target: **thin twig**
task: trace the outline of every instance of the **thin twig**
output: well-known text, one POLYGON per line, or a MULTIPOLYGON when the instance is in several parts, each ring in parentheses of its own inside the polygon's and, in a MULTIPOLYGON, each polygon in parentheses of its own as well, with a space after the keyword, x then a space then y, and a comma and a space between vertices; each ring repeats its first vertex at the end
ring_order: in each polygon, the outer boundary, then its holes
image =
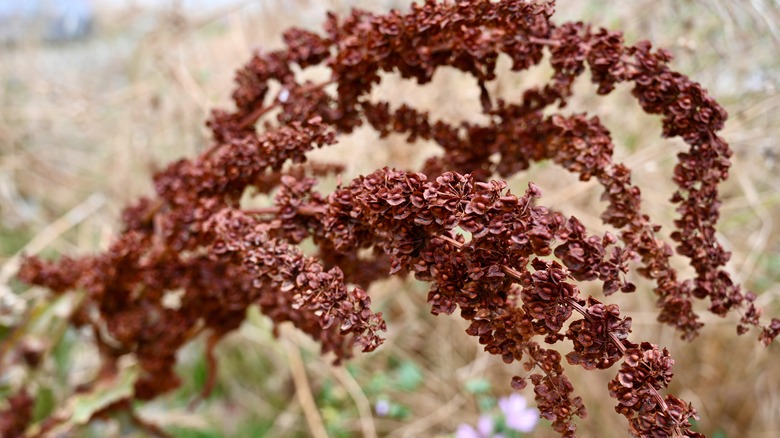
MULTIPOLYGON (((259 107, 254 110, 243 118, 239 123, 239 128, 245 128, 257 122, 263 115, 284 103, 277 97, 274 102, 264 107, 259 107)), ((303 94, 308 92, 320 90, 335 82, 335 80, 331 80, 321 83, 299 87, 296 91, 303 94)))
POLYGON ((304 365, 297 345, 291 345, 287 344, 287 351, 291 369, 291 373, 296 391, 296 395, 302 408, 313 438, 328 438, 327 432, 310 388, 304 365))
MULTIPOLYGON (((37 254, 44 249, 60 236, 68 230, 83 221, 105 204, 105 195, 98 193, 91 195, 85 200, 48 225, 18 251, 8 260, 5 263, 0 271, 0 285, 7 284, 11 277, 18 271, 22 255, 33 255, 37 254)), ((0 299, 4 292, 4 288, 0 288, 0 299)))
POLYGON ((334 367, 332 370, 335 377, 342 384, 356 404, 359 413, 362 432, 364 437, 369 438, 377 438, 377 433, 370 404, 362 389, 356 380, 342 367, 334 367))
POLYGON ((222 337, 213 332, 208 338, 206 347, 204 352, 206 361, 207 368, 206 379, 203 387, 200 393, 188 404, 188 411, 194 411, 197 406, 210 395, 213 390, 216 383, 217 371, 217 361, 213 351, 222 337))

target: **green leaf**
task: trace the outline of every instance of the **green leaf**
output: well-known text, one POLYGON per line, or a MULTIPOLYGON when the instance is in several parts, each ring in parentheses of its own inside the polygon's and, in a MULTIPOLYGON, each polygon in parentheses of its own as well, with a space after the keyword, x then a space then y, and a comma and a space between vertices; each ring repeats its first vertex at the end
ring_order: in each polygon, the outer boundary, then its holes
POLYGON ((354 378, 358 378, 361 372, 361 368, 357 365, 353 363, 345 364, 345 368, 348 373, 354 378))
POLYGON ((391 418, 396 419, 402 420, 408 418, 411 412, 408 407, 400 404, 391 403, 389 411, 387 416, 391 418))
POLYGON ((386 375, 382 373, 379 373, 372 376, 370 380, 366 386, 364 390, 367 396, 378 394, 384 392, 387 387, 388 383, 388 379, 386 375))
POLYGON ((55 408, 56 402, 53 390, 48 387, 41 387, 38 391, 35 398, 35 403, 33 411, 33 418, 36 423, 49 416, 55 408))
POLYGON ((470 379, 465 382, 464 387, 466 391, 472 394, 483 394, 488 392, 491 390, 491 386, 490 382, 486 379, 482 378, 477 378, 475 379, 470 379))
POLYGON ((408 391, 412 391, 418 388, 422 382, 424 377, 419 367, 414 362, 406 361, 401 363, 396 372, 397 374, 397 386, 401 389, 408 391))
POLYGON ((42 301, 33 308, 31 312, 29 321, 25 329, 25 334, 44 335, 50 335, 54 332, 58 332, 61 335, 67 325, 67 319, 81 300, 83 294, 64 294, 51 301, 42 301))
POLYGON ((201 353, 194 362, 192 369, 192 376, 194 384, 196 388, 204 388, 208 374, 208 368, 205 357, 205 353, 201 353))
POLYGON ((173 427, 169 430, 173 435, 179 438, 221 438, 224 436, 223 433, 217 430, 208 429, 204 430, 200 429, 185 428, 179 427, 173 427))
POLYGON ((481 411, 488 411, 494 408, 497 403, 495 397, 490 396, 486 395, 482 395, 477 398, 477 403, 481 411))
POLYGON ((89 392, 77 394, 70 397, 54 415, 68 419, 49 432, 51 436, 65 436, 70 434, 74 428, 85 425, 95 413, 116 402, 132 397, 135 383, 140 373, 140 367, 136 364, 122 370, 115 379, 104 379, 98 382, 89 392))
POLYGON ((333 405, 338 402, 338 398, 334 390, 334 384, 332 380, 328 379, 324 379, 319 393, 318 400, 318 404, 323 405, 333 405))
POLYGON ((139 374, 139 367, 136 365, 123 370, 118 378, 115 382, 102 382, 96 386, 94 390, 90 392, 72 397, 69 402, 72 412, 69 422, 78 425, 86 424, 93 414, 113 403, 132 396, 133 394, 134 386, 139 374))

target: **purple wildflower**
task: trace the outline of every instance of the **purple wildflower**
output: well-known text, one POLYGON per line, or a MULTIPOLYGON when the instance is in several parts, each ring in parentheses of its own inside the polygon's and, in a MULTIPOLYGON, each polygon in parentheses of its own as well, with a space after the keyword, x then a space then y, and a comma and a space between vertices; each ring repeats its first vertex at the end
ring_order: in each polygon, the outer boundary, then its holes
POLYGON ((381 399, 376 402, 374 407, 376 415, 383 417, 389 414, 390 410, 390 404, 387 400, 383 399, 381 399))
POLYGON ((535 427, 538 421, 539 412, 533 408, 529 408, 526 400, 521 394, 513 394, 508 397, 502 398, 497 402, 505 417, 505 422, 508 427, 519 432, 531 432, 535 427))
POLYGON ((455 434, 455 438, 502 438, 501 435, 493 435, 494 422, 491 416, 483 415, 479 417, 476 429, 470 425, 466 424, 461 424, 455 434))

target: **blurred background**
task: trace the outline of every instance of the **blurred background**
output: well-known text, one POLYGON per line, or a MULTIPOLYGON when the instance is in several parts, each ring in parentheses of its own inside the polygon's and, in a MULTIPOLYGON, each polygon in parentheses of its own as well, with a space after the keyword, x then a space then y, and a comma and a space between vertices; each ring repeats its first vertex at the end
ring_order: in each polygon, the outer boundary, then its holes
MULTIPOLYGON (((6 357, 0 381, 0 410, 3 398, 24 384, 39 396, 34 413, 40 419, 73 402, 73 388, 94 378, 98 356, 80 332, 63 324, 72 298, 51 299, 44 291, 19 284, 13 279, 21 253, 85 255, 104 249, 121 228, 118 215, 125 203, 152 191, 150 176, 175 158, 195 156, 211 143, 204 122, 211 108, 229 106, 233 74, 255 51, 280 48, 282 31, 292 25, 319 31, 328 9, 343 17, 354 6, 379 12, 408 8, 409 1, 266 0, 176 1, 132 0, 0 1, 0 342, 7 342, 13 326, 27 324, 23 339, 40 347, 44 365, 32 375, 6 357)), ((192 411, 187 406, 206 379, 202 338, 181 351, 180 372, 185 383, 180 390, 138 408, 142 416, 178 437, 258 436, 303 438, 323 429, 330 436, 450 436, 463 424, 475 424, 481 413, 497 413, 496 400, 511 394, 510 378, 523 370, 482 352, 478 342, 464 333, 465 323, 456 317, 433 317, 425 300, 427 286, 411 280, 392 279, 379 282, 369 291, 388 321, 387 341, 377 352, 358 356, 343 367, 334 367, 304 335, 285 329, 274 339, 269 321, 256 312, 218 347, 219 369, 215 393, 192 411)), ((675 53, 674 68, 703 84, 731 115, 723 134, 735 152, 730 180, 724 185, 720 240, 734 253, 728 270, 747 288, 755 291, 769 315, 780 316, 780 231, 774 222, 780 215, 780 3, 772 0, 558 0, 555 21, 581 20, 624 32, 629 44, 644 38, 675 53)), ((639 280, 637 294, 609 297, 634 318, 634 339, 653 341, 669 349, 677 364, 672 393, 694 404, 701 416, 697 429, 712 437, 774 437, 780 435, 780 346, 760 347, 753 332, 741 338, 735 335, 735 316, 724 319, 705 314, 702 335, 692 343, 681 342, 671 329, 657 325, 650 285, 639 280)), ((676 154, 685 148, 681 141, 661 139, 659 119, 642 114, 625 85, 606 98, 597 96, 586 75, 577 84, 578 96, 565 111, 597 114, 614 135, 617 159, 629 165, 643 193, 645 209, 668 230, 675 213, 667 201, 674 189, 670 179, 676 154)), ((430 110, 435 118, 460 121, 479 109, 479 92, 474 80, 457 72, 443 70, 424 88, 388 75, 375 95, 430 110)), ((370 129, 359 129, 332 148, 316 152, 320 160, 346 163, 344 181, 386 165, 415 170, 436 147, 423 143, 411 148, 400 135, 381 140, 370 129)), ((562 170, 543 163, 509 181, 517 193, 532 179, 543 189, 543 202, 601 231, 598 184, 582 183, 562 170)), ((617 370, 593 373, 571 368, 569 374, 591 414, 578 425, 582 437, 625 436, 625 420, 615 413, 605 386, 617 370)), ((505 59, 499 63, 499 80, 488 87, 492 94, 515 100, 525 86, 543 81, 547 72, 543 67, 523 74, 510 73, 505 59)), ((73 418, 72 436, 144 436, 120 417, 82 426, 73 418)), ((78 406, 95 411, 112 398, 110 393, 98 401, 78 406)), ((543 420, 531 436, 555 436, 543 420)), ((333 187, 333 181, 322 181, 323 191, 333 187)), ((524 393, 533 403, 530 387, 524 393)))

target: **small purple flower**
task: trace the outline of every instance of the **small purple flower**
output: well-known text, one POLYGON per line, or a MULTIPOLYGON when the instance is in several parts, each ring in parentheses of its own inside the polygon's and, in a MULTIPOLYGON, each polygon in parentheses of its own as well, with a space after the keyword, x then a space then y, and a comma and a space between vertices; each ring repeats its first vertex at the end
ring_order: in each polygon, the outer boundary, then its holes
POLYGON ((461 424, 455 434, 455 438, 497 438, 492 434, 494 426, 492 418, 486 414, 479 417, 476 429, 470 425, 466 424, 461 424))
POLYGON ((390 404, 387 400, 383 399, 379 399, 375 404, 375 412, 377 416, 383 417, 389 414, 390 410, 390 404))
POLYGON ((539 419, 537 410, 533 408, 528 407, 526 399, 521 394, 513 394, 508 397, 499 399, 498 404, 505 417, 505 421, 507 426, 512 429, 521 432, 531 432, 535 427, 539 419))
POLYGON ((465 424, 461 424, 458 428, 455 433, 455 438, 483 438, 471 425, 465 424))

